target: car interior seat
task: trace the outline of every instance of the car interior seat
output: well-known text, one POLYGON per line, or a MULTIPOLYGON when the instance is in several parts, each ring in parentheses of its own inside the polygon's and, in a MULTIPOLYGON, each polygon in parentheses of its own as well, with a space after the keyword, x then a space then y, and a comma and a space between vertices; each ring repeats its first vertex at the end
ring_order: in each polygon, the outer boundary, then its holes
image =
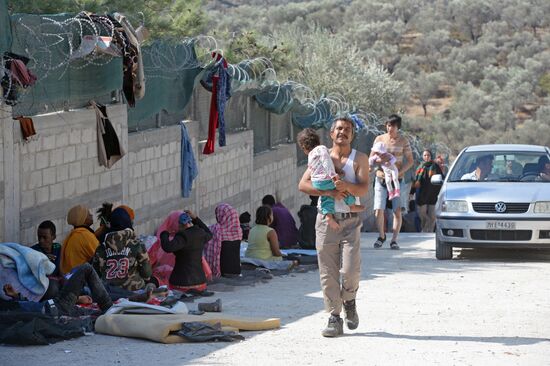
POLYGON ((538 164, 536 163, 526 163, 523 168, 523 170, 522 174, 525 174, 529 172, 538 172, 538 164))

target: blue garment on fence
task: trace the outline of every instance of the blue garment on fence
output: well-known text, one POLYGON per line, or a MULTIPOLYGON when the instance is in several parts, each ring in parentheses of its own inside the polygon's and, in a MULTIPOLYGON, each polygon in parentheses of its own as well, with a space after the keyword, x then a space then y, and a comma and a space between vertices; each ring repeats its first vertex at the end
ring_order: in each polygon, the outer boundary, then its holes
POLYGON ((193 181, 198 175, 198 167, 194 155, 190 138, 186 128, 184 122, 180 122, 181 128, 181 181, 182 197, 189 197, 192 189, 192 185, 193 181))
POLYGON ((51 262, 46 255, 31 248, 15 243, 0 243, 0 264, 5 268, 11 268, 16 270, 20 282, 23 286, 34 294, 42 296, 47 290, 49 283, 47 276, 53 273, 55 269, 55 264, 51 262))
POLYGON ((220 62, 218 68, 218 76, 219 76, 217 88, 217 96, 218 122, 219 146, 226 146, 225 125, 225 116, 224 118, 225 105, 230 97, 231 95, 231 79, 223 62, 220 62))

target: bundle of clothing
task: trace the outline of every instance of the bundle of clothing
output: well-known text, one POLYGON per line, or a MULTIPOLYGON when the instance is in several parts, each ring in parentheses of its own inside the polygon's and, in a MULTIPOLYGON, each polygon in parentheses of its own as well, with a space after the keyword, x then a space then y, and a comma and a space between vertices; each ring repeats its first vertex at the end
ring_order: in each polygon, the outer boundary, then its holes
POLYGON ((27 57, 9 52, 5 52, 3 56, 3 67, 0 84, 3 90, 3 96, 5 103, 12 106, 17 104, 21 90, 26 88, 35 84, 37 77, 26 67, 30 60, 27 57))

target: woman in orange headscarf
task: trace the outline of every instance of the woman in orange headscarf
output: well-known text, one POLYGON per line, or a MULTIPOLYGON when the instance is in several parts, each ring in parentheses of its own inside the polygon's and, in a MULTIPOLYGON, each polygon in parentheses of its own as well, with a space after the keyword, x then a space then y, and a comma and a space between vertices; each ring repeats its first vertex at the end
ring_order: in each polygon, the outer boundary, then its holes
POLYGON ((70 209, 67 216, 67 223, 74 227, 65 240, 62 247, 61 258, 61 272, 64 274, 70 272, 73 268, 82 264, 90 262, 94 255, 97 247, 99 243, 93 231, 90 227, 93 223, 93 217, 88 208, 83 205, 79 205, 70 209))

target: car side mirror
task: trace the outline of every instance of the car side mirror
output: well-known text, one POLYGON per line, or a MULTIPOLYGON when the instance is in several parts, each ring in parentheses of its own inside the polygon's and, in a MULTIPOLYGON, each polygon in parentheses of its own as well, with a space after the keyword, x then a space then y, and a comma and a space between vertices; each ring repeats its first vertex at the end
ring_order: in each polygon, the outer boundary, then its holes
POLYGON ((443 176, 440 174, 436 174, 432 176, 430 180, 431 184, 436 185, 442 185, 443 183, 443 176))

